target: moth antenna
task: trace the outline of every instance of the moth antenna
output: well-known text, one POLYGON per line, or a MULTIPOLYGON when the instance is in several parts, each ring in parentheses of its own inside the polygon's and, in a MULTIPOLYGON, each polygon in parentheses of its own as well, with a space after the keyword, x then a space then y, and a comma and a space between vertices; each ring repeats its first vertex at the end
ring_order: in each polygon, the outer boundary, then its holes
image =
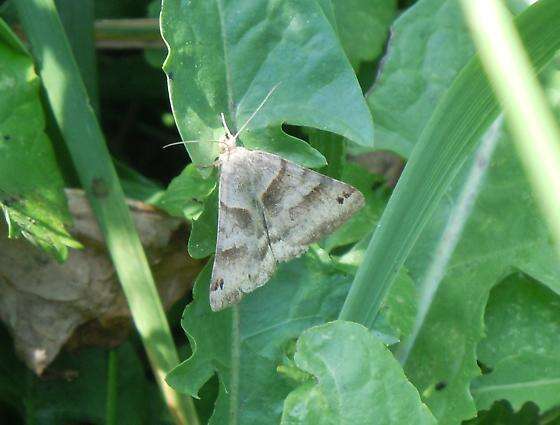
POLYGON ((191 141, 183 141, 171 143, 163 146, 163 149, 167 148, 172 146, 189 144, 202 143, 219 143, 219 141, 217 140, 210 140, 198 141, 195 140, 191 141))
POLYGON ((232 138, 233 136, 227 124, 224 113, 222 112, 220 115, 223 127, 226 132, 226 138, 232 138))
POLYGON ((256 109, 236 133, 233 137, 233 139, 237 139, 239 135, 247 126, 262 108, 270 97, 278 87, 281 83, 282 82, 280 82, 273 86, 265 97, 256 109))

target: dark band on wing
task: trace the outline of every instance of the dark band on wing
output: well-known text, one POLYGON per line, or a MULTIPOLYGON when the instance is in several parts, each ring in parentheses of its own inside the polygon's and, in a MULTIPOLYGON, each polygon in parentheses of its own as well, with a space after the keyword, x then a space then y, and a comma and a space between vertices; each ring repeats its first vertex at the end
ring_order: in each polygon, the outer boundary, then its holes
POLYGON ((234 207, 230 207, 223 202, 220 202, 220 208, 227 214, 231 216, 238 226, 240 226, 244 228, 250 226, 252 223, 253 219, 250 212, 245 209, 241 208, 234 207))
POLYGON ((246 246, 235 246, 230 248, 222 250, 216 250, 216 256, 222 260, 228 262, 233 262, 239 258, 243 258, 248 255, 249 255, 248 250, 246 246))
MULTIPOLYGON (((354 199, 353 205, 347 206, 344 208, 339 208, 333 207, 337 212, 337 214, 332 215, 329 220, 316 223, 313 228, 309 229, 308 233, 301 235, 301 239, 297 240, 297 244, 306 245, 316 242, 326 235, 334 231, 344 223, 358 210, 363 206, 363 201, 354 199)), ((336 204, 342 204, 339 200, 340 197, 344 200, 349 199, 356 190, 352 188, 349 188, 342 193, 337 197, 331 201, 336 204)))
POLYGON ((286 173, 286 160, 280 157, 280 168, 278 172, 275 177, 274 177, 261 197, 264 207, 268 209, 273 209, 280 201, 284 195, 284 186, 282 181, 286 173))

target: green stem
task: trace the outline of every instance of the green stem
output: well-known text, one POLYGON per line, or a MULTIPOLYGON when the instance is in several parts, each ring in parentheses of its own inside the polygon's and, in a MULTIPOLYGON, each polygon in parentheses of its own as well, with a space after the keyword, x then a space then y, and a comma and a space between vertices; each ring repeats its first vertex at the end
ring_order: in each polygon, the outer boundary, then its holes
POLYGON ((17 0, 15 4, 25 31, 30 41, 51 108, 67 145, 82 185, 85 190, 102 232, 131 311, 134 322, 143 342, 153 371, 169 409, 177 424, 199 424, 198 419, 191 399, 182 397, 167 386, 164 380, 166 373, 178 364, 178 357, 164 311, 144 252, 125 201, 123 192, 94 112, 89 103, 87 93, 57 13, 53 0, 17 0))
POLYGON ((462 5, 483 65, 497 97, 504 109, 507 123, 511 129, 519 156, 537 196, 540 205, 556 243, 560 255, 560 132, 554 116, 548 106, 545 95, 540 86, 508 11, 502 3, 496 0, 462 0, 462 5))
POLYGON ((155 48, 164 49, 164 44, 159 29, 159 19, 109 19, 99 20, 95 22, 95 31, 96 45, 101 48, 116 49, 145 48, 155 48))

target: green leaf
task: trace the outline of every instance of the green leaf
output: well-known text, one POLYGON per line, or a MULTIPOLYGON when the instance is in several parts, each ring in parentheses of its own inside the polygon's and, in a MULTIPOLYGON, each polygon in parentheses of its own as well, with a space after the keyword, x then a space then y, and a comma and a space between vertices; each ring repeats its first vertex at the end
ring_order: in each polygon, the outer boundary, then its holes
POLYGON ((186 308, 182 323, 193 348, 193 356, 169 373, 167 382, 175 389, 195 396, 204 382, 217 371, 222 387, 211 424, 239 423, 277 424, 280 418, 283 400, 293 387, 293 383, 277 373, 277 368, 289 354, 290 343, 305 329, 335 318, 349 285, 351 276, 336 269, 332 264, 324 263, 311 254, 281 265, 271 281, 248 296, 237 306, 215 313, 209 309, 209 289, 211 270, 211 261, 197 279, 194 290, 194 301, 186 308))
MULTIPOLYGON (((152 66, 159 69, 164 62, 165 58, 165 53, 163 49, 159 48, 148 48, 144 50, 144 56, 147 62, 152 66)), ((147 18, 158 18, 160 14, 161 10, 161 0, 154 0, 149 3, 147 10, 147 18)))
MULTIPOLYGON (((221 383, 219 395, 211 424, 242 423, 276 424, 280 418, 283 400, 294 386, 294 376, 302 373, 292 373, 289 359, 293 353, 293 343, 304 329, 334 319, 348 290, 351 275, 341 272, 338 265, 318 257, 312 251, 303 257, 280 265, 275 275, 267 284, 248 295, 239 305, 216 313, 211 311, 209 304, 209 291, 212 261, 208 263, 197 279, 193 294, 194 301, 187 307, 183 316, 182 324, 193 349, 193 355, 170 373, 166 382, 179 391, 196 396, 204 383, 215 373, 219 375, 221 383)), ((395 286, 383 309, 383 315, 376 324, 374 332, 390 344, 396 342, 401 335, 407 332, 415 311, 415 289, 410 278, 404 272, 400 283, 395 286)))
POLYGON ((396 331, 396 336, 399 340, 406 336, 410 335, 417 312, 418 296, 417 289, 414 284, 414 282, 407 270, 403 268, 396 279, 380 311, 380 316, 376 321, 376 325, 381 318, 396 331))
MULTIPOLYGON (((463 70, 440 102, 428 124, 422 133, 382 217, 362 263, 340 315, 342 319, 355 321, 360 323, 373 324, 379 308, 388 289, 424 227, 431 217, 452 181, 475 148, 481 137, 498 115, 498 106, 478 61, 474 59, 463 70)), ((553 0, 540 0, 516 18, 516 24, 536 69, 540 72, 560 46, 560 35, 557 30, 557 21, 560 15, 560 3, 553 0)))
POLYGON ((516 274, 494 288, 491 293, 485 313, 486 336, 478 346, 478 359, 492 371, 473 381, 471 390, 479 409, 488 409, 495 400, 508 400, 516 411, 529 401, 536 403, 543 412, 560 404, 560 297, 547 288, 521 274, 516 274))
POLYGON ((381 54, 388 35, 390 25, 397 11, 397 0, 332 0, 338 31, 342 45, 350 61, 356 69, 361 62, 370 62, 374 60, 381 54))
MULTIPOLYGON (((167 75, 175 118, 183 140, 218 140, 224 134, 219 114, 223 112, 232 131, 239 130, 275 85, 279 86, 239 138, 246 147, 270 150, 308 167, 319 167, 325 164, 324 157, 306 143, 284 133, 280 127, 284 123, 318 128, 342 135, 358 144, 373 146, 373 128, 370 114, 355 76, 325 11, 318 2, 291 0, 277 2, 270 0, 243 1, 239 0, 200 1, 163 0, 161 20, 162 32, 169 47, 169 53, 164 65, 167 75)), ((216 143, 190 144, 187 148, 194 164, 210 164, 215 159, 218 147, 216 143)))
POLYGON ((204 201, 215 188, 216 184, 215 178, 203 178, 194 165, 189 164, 180 175, 173 179, 166 190, 160 198, 154 204, 174 216, 181 217, 185 217, 190 220, 195 220, 199 217, 203 210, 204 201))
POLYGON ((39 80, 33 69, 33 62, 21 44, 5 23, 0 18, 0 94, 0 123, 0 204, 8 225, 10 237, 24 237, 34 244, 51 253, 61 260, 66 258, 68 252, 67 247, 80 248, 80 244, 72 238, 65 228, 71 223, 71 219, 63 190, 63 180, 59 171, 50 141, 44 132, 45 123, 39 93, 39 80))
POLYGON ((557 422, 545 422, 539 418, 538 408, 533 404, 526 404, 519 412, 514 413, 508 403, 503 401, 494 404, 490 410, 478 412, 477 418, 463 422, 463 425, 527 425, 544 424, 557 425, 557 422))
MULTIPOLYGON (((546 229, 535 214, 530 191, 514 158, 506 145, 497 153, 489 178, 491 182, 479 196, 478 204, 465 230, 465 235, 448 266, 448 274, 440 284, 432 285, 428 272, 439 256, 436 248, 450 233, 445 231, 460 194, 468 188, 463 184, 471 166, 462 168, 487 128, 497 117, 498 107, 477 60, 472 60, 461 72, 441 100, 421 134, 404 172, 383 215, 357 275, 340 317, 369 324, 374 320, 379 306, 400 267, 414 245, 414 252, 406 264, 419 287, 419 312, 411 337, 404 341, 397 352, 411 381, 417 386, 424 400, 441 423, 452 424, 476 415, 476 408, 469 392, 471 380, 480 374, 476 362, 476 345, 482 336, 482 316, 489 289, 516 267, 532 274, 547 277, 547 284, 558 286, 558 264, 549 262, 551 249, 546 229), (453 180, 455 189, 447 191, 453 180)), ((515 19, 535 67, 540 71, 560 46, 560 36, 556 30, 560 9, 560 3, 549 0, 541 0, 515 19)))
POLYGON ((190 257, 201 259, 207 257, 215 252, 215 248, 217 235, 218 207, 218 196, 219 192, 216 186, 213 191, 208 195, 204 201, 203 210, 201 214, 192 222, 192 228, 188 243, 188 250, 190 257))
POLYGON ((124 163, 117 160, 114 160, 115 167, 117 171, 119 179, 126 197, 144 202, 150 204, 157 205, 157 201, 163 194, 163 189, 159 184, 144 176, 124 163))
MULTIPOLYGON (((407 375, 416 386, 433 413, 442 423, 455 424, 475 415, 477 409, 469 392, 471 381, 481 374, 476 362, 476 345, 483 336, 483 314, 489 292, 494 285, 516 269, 534 270, 551 258, 548 253, 552 248, 546 226, 535 212, 537 208, 532 198, 532 193, 510 144, 503 139, 494 156, 484 184, 441 282, 432 282, 431 269, 439 258, 437 247, 456 230, 448 227, 460 204, 459 200, 468 185, 468 166, 453 184, 452 189, 440 204, 430 224, 426 227, 407 262, 407 266, 418 287, 420 303, 418 309, 426 314, 417 316, 412 336, 397 349, 397 355, 404 365, 407 375)), ((545 267, 554 274, 549 283, 555 285, 560 294, 560 268, 555 259, 545 267)), ((470 167, 479 167, 479 162, 471 160, 470 167)))
MULTIPOLYGON (((376 148, 391 150, 405 157, 409 156, 421 133, 435 110, 437 105, 454 80, 475 52, 469 31, 463 17, 460 2, 453 0, 419 0, 397 19, 391 29, 391 37, 380 73, 373 88, 367 98, 376 126, 376 148)), ((510 1, 509 8, 518 13, 522 10, 521 4, 514 4, 510 1)))
POLYGON ((317 171, 332 178, 340 180, 343 168, 345 166, 346 150, 346 143, 344 138, 335 134, 313 129, 304 129, 305 133, 307 133, 309 137, 309 141, 310 145, 324 155, 327 162, 326 166, 319 169, 317 171))
POLYGON ((420 134, 431 117, 441 97, 447 90, 459 72, 463 68, 474 53, 474 47, 462 15, 460 4, 457 0, 419 0, 396 20, 392 28, 392 34, 380 74, 373 89, 367 99, 376 124, 376 144, 378 148, 392 150, 405 157, 409 156, 420 134))
POLYGON ((336 321, 306 330, 299 338, 294 359, 299 368, 316 376, 316 381, 309 382, 290 393, 286 399, 281 423, 285 425, 306 424, 436 424, 436 420, 422 402, 414 386, 407 380, 401 367, 386 347, 362 325, 349 322, 336 321))

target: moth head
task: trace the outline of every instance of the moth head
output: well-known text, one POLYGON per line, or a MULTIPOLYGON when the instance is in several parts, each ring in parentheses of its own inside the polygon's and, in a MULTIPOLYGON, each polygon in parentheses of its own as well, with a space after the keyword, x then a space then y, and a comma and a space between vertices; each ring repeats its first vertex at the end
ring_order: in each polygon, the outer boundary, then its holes
POLYGON ((258 106, 249 117, 241 126, 235 133, 232 133, 228 127, 225 117, 223 113, 221 113, 221 117, 222 123, 224 130, 224 134, 223 139, 220 144, 220 154, 228 151, 236 146, 238 137, 242 133, 255 117, 263 107, 281 83, 278 83, 274 86, 273 86, 258 106))
POLYGON ((196 140, 175 142, 164 146, 163 148, 179 145, 184 145, 196 143, 219 143, 218 151, 219 155, 226 153, 236 147, 238 136, 242 133, 265 104, 281 83, 277 83, 268 93, 251 115, 235 133, 232 133, 227 124, 224 113, 220 114, 223 130, 223 135, 217 140, 196 140))
POLYGON ((236 143, 239 133, 233 134, 232 133, 229 128, 226 121, 225 116, 223 113, 220 114, 223 128, 224 129, 224 133, 222 137, 220 137, 219 144, 219 154, 221 155, 228 152, 232 149, 236 147, 236 143))

